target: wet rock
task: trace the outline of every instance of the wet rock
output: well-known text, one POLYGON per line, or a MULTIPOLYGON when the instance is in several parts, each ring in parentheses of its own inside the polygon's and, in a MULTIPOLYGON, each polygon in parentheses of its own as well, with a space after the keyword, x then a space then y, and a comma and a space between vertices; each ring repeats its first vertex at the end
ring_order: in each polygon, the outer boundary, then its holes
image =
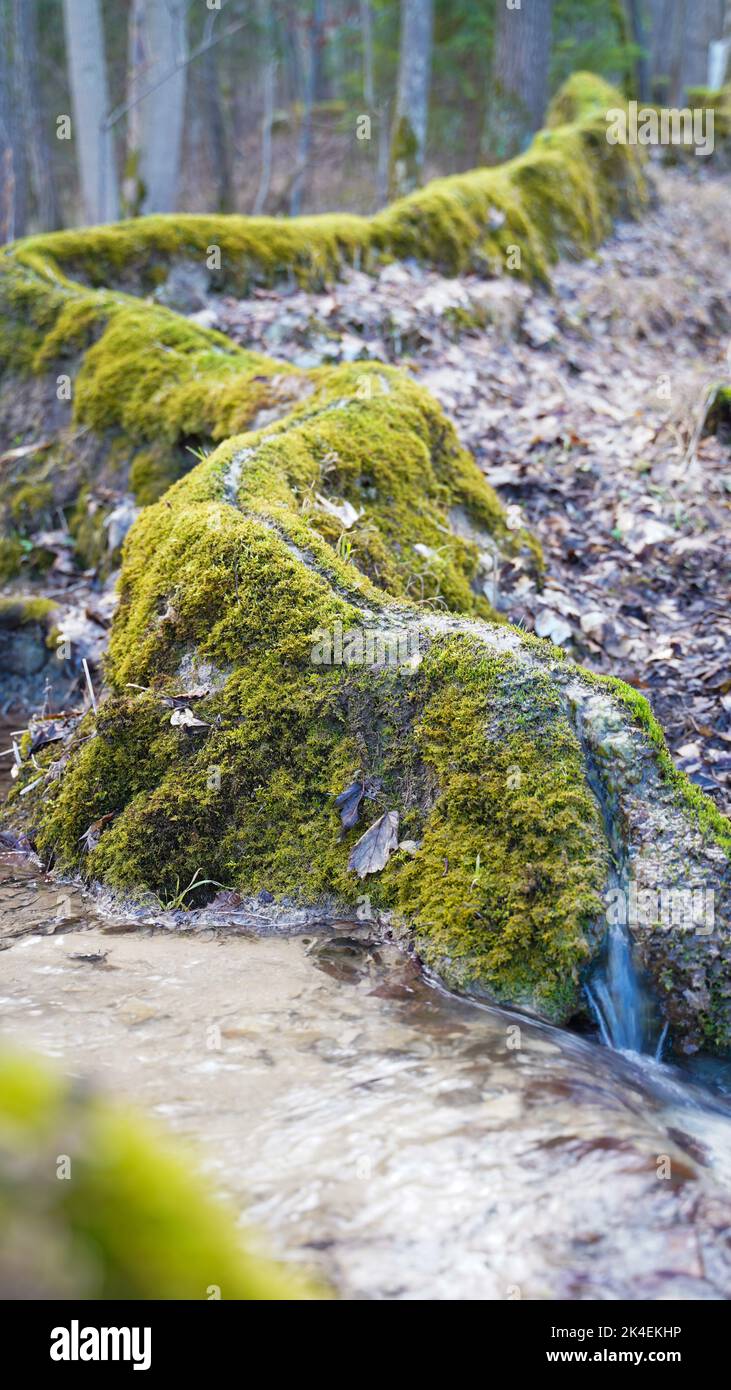
POLYGON ((0 666, 15 675, 28 676, 38 673, 45 665, 49 657, 44 629, 38 623, 31 623, 14 631, 9 631, 0 627, 0 666))
POLYGON ((172 267, 165 282, 157 291, 155 295, 157 302, 179 313, 190 315, 206 309, 209 290, 209 274, 204 267, 186 262, 182 262, 172 267))

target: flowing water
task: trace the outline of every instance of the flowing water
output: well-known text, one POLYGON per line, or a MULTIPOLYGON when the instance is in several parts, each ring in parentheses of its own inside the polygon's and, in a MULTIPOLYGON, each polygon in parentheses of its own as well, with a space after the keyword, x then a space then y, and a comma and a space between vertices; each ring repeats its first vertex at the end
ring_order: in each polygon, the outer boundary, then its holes
MULTIPOLYGON (((585 991, 597 1021, 602 1041, 608 1047, 641 1054, 647 1051, 649 1007, 633 960, 631 938, 626 928, 616 923, 609 926, 602 960, 585 991)), ((661 1032, 656 1049, 657 1056, 661 1056, 663 1036, 661 1032)))
MULTIPOLYGON (((697 1061, 693 1071, 607 1048, 597 1041, 445 994, 393 948, 372 942, 366 924, 350 923, 291 936, 154 930, 104 916, 76 891, 48 880, 28 862, 9 854, 0 866, 0 987, 3 1036, 47 1056, 70 1074, 91 1076, 195 1142, 201 1166, 257 1225, 271 1250, 322 1271, 344 1297, 402 1299, 725 1299, 731 1295, 731 1068, 697 1061)), ((612 978, 601 1007, 610 1012, 612 978)))

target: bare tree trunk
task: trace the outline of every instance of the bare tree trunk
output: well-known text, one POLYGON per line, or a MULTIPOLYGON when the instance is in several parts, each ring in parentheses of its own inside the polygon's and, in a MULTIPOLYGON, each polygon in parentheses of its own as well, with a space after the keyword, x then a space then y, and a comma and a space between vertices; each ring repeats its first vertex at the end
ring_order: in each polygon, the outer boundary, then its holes
POLYGON ((492 86, 488 102, 486 139, 487 151, 492 159, 502 161, 517 153, 542 123, 548 98, 548 79, 552 25, 552 0, 524 0, 519 8, 508 8, 504 0, 497 0, 492 86))
POLYGON ((426 143, 433 32, 433 0, 402 0, 398 84, 391 143, 390 190, 391 197, 400 197, 421 183, 426 143))
POLYGON ((647 42, 643 13, 642 0, 626 0, 631 31, 633 40, 639 51, 635 63, 635 73, 636 95, 640 101, 645 102, 650 100, 650 72, 647 42))
POLYGON ((209 46, 201 55, 201 68, 202 112, 207 144, 210 150, 216 193, 216 210, 222 212, 232 211, 232 188, 230 150, 221 99, 218 57, 218 46, 209 46))
POLYGON ((135 216, 139 214, 144 193, 140 170, 140 155, 142 138, 141 123, 141 103, 135 98, 143 89, 147 80, 143 34, 144 21, 143 16, 145 0, 130 0, 128 24, 127 79, 127 99, 131 104, 126 116, 126 146, 122 189, 125 214, 135 216))
POLYGON ((115 220, 118 215, 118 196, 112 132, 105 125, 109 104, 100 0, 64 0, 64 14, 67 58, 71 87, 74 123, 73 130, 79 167, 82 198, 86 219, 92 222, 115 220))
POLYGON ((173 212, 176 206, 186 87, 186 0, 132 0, 130 20, 128 100, 132 102, 128 114, 128 145, 125 171, 129 190, 136 186, 136 193, 129 201, 132 210, 146 212, 173 212))
POLYGON ((319 58, 317 50, 318 34, 317 24, 306 19, 304 43, 302 43, 303 59, 299 66, 304 75, 302 79, 302 107, 297 154, 297 163, 290 196, 290 216, 298 215, 300 211, 305 180, 310 158, 312 139, 312 112, 317 84, 319 79, 319 58))
POLYGON ((261 130, 261 161, 259 182, 252 211, 255 216, 261 214, 265 207, 270 185, 272 162, 272 128, 273 124, 277 66, 271 9, 266 0, 257 0, 257 16, 260 32, 259 42, 264 46, 265 55, 262 65, 262 84, 263 110, 261 130))
POLYGON ((362 40, 363 98, 367 109, 372 112, 375 104, 374 71, 373 38, 373 10, 371 0, 360 0, 360 24, 362 40))
POLYGON ((377 206, 381 207, 385 205, 388 199, 389 189, 390 156, 390 105, 387 98, 379 104, 378 115, 378 143, 376 189, 377 206))
POLYGON ((682 99, 684 50, 687 15, 687 0, 652 0, 650 15, 650 56, 652 97, 655 101, 677 106, 682 99))
POLYGON ((709 48, 707 85, 713 89, 719 89, 724 85, 731 70, 731 0, 726 0, 724 7, 722 32, 720 37, 711 41, 709 48))
POLYGON ((19 130, 12 72, 11 33, 8 14, 4 6, 0 4, 0 243, 11 241, 25 230, 24 186, 25 174, 21 134, 19 130))
POLYGON ((710 44, 722 36, 724 16, 721 0, 693 0, 686 5, 685 21, 682 44, 681 89, 678 97, 683 96, 683 91, 690 87, 703 86, 707 83, 710 44))
POLYGON ((45 126, 42 102, 43 85, 39 69, 36 0, 13 0, 14 36, 14 54, 23 131, 25 135, 38 220, 41 230, 53 230, 61 224, 50 144, 45 126))
POLYGON ((324 0, 312 0, 311 37, 311 50, 313 69, 313 103, 325 100, 329 95, 327 79, 324 62, 326 37, 325 22, 325 5, 324 0))

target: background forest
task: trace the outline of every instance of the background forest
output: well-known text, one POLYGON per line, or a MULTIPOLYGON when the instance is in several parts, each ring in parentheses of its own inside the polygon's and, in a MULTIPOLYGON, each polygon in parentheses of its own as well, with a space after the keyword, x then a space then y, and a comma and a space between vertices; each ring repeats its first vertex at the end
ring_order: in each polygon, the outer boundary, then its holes
POLYGON ((150 212, 179 210, 283 214, 341 209, 367 213, 427 178, 505 159, 540 126, 547 99, 572 70, 588 67, 642 99, 680 104, 691 87, 721 85, 727 68, 731 14, 730 0, 522 0, 415 0, 53 0, 0 0, 0 237, 7 241, 29 232, 150 212))

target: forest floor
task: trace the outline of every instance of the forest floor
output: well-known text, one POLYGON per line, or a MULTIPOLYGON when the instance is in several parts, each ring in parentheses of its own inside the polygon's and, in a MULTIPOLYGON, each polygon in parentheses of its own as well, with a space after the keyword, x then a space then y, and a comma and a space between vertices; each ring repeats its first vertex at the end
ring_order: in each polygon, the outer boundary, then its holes
POLYGON ((542 542, 547 566, 543 588, 509 561, 498 578, 497 603, 509 619, 555 641, 592 670, 619 675, 649 696, 678 764, 727 811, 731 808, 731 566, 731 439, 700 435, 708 389, 731 374, 731 183, 675 171, 658 171, 656 206, 638 223, 622 223, 593 259, 556 267, 553 295, 511 279, 446 278, 413 264, 393 263, 375 277, 352 271, 325 294, 298 290, 257 291, 247 302, 219 297, 193 317, 221 329, 238 342, 305 366, 373 358, 400 363, 436 396, 507 507, 510 525, 528 525, 542 542))

